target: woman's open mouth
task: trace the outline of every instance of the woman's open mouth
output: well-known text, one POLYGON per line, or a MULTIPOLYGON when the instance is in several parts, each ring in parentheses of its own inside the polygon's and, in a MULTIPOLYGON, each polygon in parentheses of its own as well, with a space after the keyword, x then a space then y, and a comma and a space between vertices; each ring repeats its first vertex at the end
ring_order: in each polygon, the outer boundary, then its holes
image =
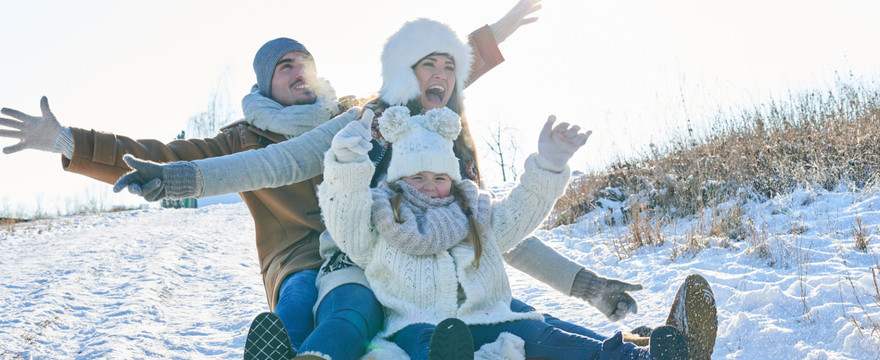
POLYGON ((445 98, 445 93, 446 91, 444 87, 438 85, 434 85, 429 87, 425 91, 425 96, 426 100, 433 104, 440 105, 444 105, 443 102, 445 98))

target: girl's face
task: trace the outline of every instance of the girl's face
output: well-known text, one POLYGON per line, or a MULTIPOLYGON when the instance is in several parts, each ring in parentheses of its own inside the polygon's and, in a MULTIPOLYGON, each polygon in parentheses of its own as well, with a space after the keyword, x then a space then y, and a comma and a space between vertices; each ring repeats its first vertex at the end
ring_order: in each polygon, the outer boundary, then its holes
POLYGON ((455 63, 453 59, 447 56, 438 54, 425 57, 416 64, 413 70, 420 84, 420 92, 419 101, 424 109, 429 110, 446 106, 453 92, 456 79, 455 76, 455 63))
POLYGON ((451 178, 445 174, 438 174, 428 171, 423 171, 413 175, 403 177, 400 179, 432 198, 440 198, 449 196, 451 190, 452 182, 451 178))

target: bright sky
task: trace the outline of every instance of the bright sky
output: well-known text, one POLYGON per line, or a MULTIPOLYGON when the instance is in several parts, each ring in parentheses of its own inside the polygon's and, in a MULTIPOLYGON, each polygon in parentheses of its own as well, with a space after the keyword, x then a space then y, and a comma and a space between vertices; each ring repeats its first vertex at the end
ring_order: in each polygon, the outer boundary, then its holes
MULTIPOLYGON (((757 0, 727 1, 651 0, 605 1, 543 0, 538 22, 521 28, 499 46, 507 60, 465 91, 468 118, 481 146, 490 126, 499 122, 517 130, 522 153, 535 152, 537 132, 549 113, 595 131, 593 136, 571 163, 574 169, 599 169, 619 156, 644 150, 649 141, 659 142, 685 129, 684 109, 696 125, 704 124, 719 107, 728 108, 763 101, 792 89, 829 86, 837 72, 876 80, 880 71, 880 50, 875 43, 880 30, 880 1, 757 0)), ((102 130, 133 137, 169 140, 186 127, 187 118, 205 109, 224 72, 233 107, 240 112, 240 99, 255 81, 251 63, 255 52, 265 41, 283 36, 301 40, 315 56, 320 76, 329 79, 339 94, 367 95, 381 85, 379 56, 384 40, 407 20, 427 16, 450 24, 462 38, 477 27, 498 20, 517 2, 513 0, 381 1, 279 1, 97 1, 80 2, 37 0, 25 2, 0 1, 4 30, 0 32, 0 105, 38 115, 40 96, 47 95, 54 112, 63 125, 102 130)), ((5 210, 63 207, 72 201, 134 201, 131 197, 106 196, 109 186, 62 170, 58 156, 31 150, 11 155, 0 154, 0 204, 5 210)), ((501 181, 485 147, 481 155, 483 171, 501 181)), ((16 143, 2 138, 0 147, 16 143)))

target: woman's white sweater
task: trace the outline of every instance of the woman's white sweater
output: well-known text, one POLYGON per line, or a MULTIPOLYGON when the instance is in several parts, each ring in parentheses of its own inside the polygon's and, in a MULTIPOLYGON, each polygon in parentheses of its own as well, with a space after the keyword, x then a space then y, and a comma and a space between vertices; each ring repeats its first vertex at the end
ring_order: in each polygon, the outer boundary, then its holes
POLYGON ((336 161, 335 155, 331 149, 325 158, 324 181, 319 187, 318 192, 323 219, 329 233, 340 249, 365 270, 365 274, 377 298, 386 308, 385 329, 378 335, 388 337, 410 324, 419 323, 437 324, 445 318, 456 317, 468 324, 487 324, 526 319, 543 320, 539 313, 515 313, 510 310, 511 291, 503 263, 502 254, 513 247, 541 224, 564 189, 569 177, 569 168, 558 174, 538 168, 533 155, 527 159, 521 181, 505 198, 493 200, 488 223, 480 224, 483 244, 483 251, 479 269, 474 266, 474 249, 468 241, 461 242, 449 249, 433 255, 422 256, 410 255, 392 246, 375 231, 371 224, 372 197, 369 185, 374 166, 370 161, 343 164, 336 161))

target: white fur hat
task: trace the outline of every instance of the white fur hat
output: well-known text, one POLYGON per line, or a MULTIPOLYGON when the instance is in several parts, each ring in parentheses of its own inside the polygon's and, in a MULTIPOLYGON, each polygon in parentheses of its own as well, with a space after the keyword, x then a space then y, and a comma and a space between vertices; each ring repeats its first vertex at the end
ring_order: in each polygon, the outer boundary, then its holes
POLYGON ((410 176, 423 171, 429 171, 439 174, 447 174, 456 182, 461 180, 459 162, 453 151, 453 142, 461 130, 460 116, 446 107, 429 110, 423 115, 410 116, 410 110, 404 106, 394 106, 385 110, 379 120, 379 125, 385 139, 392 143, 392 156, 387 172, 386 182, 391 183, 405 176, 410 176))
POLYGON ((460 92, 469 76, 473 60, 472 49, 467 43, 461 41, 450 27, 442 23, 429 19, 421 18, 406 23, 394 34, 389 37, 384 47, 382 55, 382 71, 383 83, 379 96, 390 105, 404 105, 410 100, 418 97, 421 93, 419 83, 412 68, 418 61, 432 53, 445 53, 450 55, 455 62, 456 90, 460 92))

